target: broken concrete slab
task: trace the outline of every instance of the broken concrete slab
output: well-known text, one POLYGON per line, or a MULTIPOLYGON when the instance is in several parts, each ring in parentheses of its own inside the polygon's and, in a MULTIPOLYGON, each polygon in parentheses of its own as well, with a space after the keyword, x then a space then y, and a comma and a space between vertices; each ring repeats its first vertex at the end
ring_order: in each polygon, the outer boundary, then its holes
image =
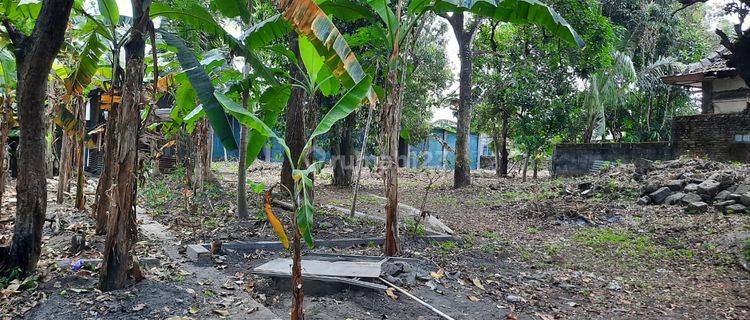
MULTIPOLYGON (((376 278, 380 276, 382 263, 381 261, 329 261, 304 258, 302 260, 302 277, 311 275, 341 277, 366 278, 376 278)), ((268 275, 287 275, 291 276, 292 264, 292 259, 286 258, 279 258, 268 262, 253 269, 253 273, 268 275)))
POLYGON ((678 204, 681 199, 685 197, 686 194, 682 192, 677 192, 667 197, 666 198, 664 201, 665 204, 670 205, 678 204))

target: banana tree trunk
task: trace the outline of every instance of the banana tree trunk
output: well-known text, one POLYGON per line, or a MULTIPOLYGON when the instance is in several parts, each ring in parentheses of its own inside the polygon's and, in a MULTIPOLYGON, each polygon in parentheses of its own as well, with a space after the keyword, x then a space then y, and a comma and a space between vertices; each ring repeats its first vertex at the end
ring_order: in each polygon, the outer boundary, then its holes
POLYGON ((125 45, 126 57, 126 71, 121 105, 117 113, 118 119, 114 134, 118 142, 115 152, 115 163, 113 170, 114 185, 111 195, 112 202, 108 219, 107 232, 104 254, 100 275, 99 287, 103 292, 123 288, 130 269, 137 270, 139 266, 133 261, 131 249, 137 237, 135 203, 137 191, 137 184, 136 180, 138 152, 138 135, 140 123, 140 109, 142 101, 144 72, 145 40, 147 29, 150 22, 149 18, 150 0, 133 0, 132 5, 134 15, 130 38, 125 45))
POLYGON ((352 175, 355 163, 354 158, 354 148, 352 136, 352 132, 355 125, 355 115, 351 114, 346 118, 342 124, 336 124, 336 132, 338 132, 338 141, 334 142, 332 146, 332 152, 334 162, 333 169, 333 186, 346 187, 351 186, 352 182, 352 175))
POLYGON ((502 115, 502 133, 500 149, 500 161, 499 172, 502 177, 507 177, 508 173, 508 169, 509 159, 508 161, 509 154, 507 145, 509 132, 509 120, 510 114, 506 108, 502 115))
POLYGON ((59 164, 58 177, 57 196, 56 200, 57 204, 63 204, 65 196, 65 192, 67 192, 68 180, 70 174, 72 163, 71 159, 72 149, 70 138, 64 129, 62 132, 62 144, 60 154, 60 160, 59 164))
MULTIPOLYGON (((398 204, 398 141, 400 126, 400 111, 397 104, 398 92, 397 69, 394 67, 389 70, 387 78, 388 86, 389 90, 386 97, 386 101, 381 116, 381 147, 380 166, 383 170, 385 186, 385 194, 387 199, 386 208, 386 237, 384 247, 384 252, 386 256, 393 256, 399 251, 398 246, 397 214, 398 204)), ((397 55, 392 55, 390 65, 395 66, 397 55)))
POLYGON ((85 110, 83 105, 79 105, 77 108, 77 118, 80 125, 76 143, 76 168, 77 173, 76 196, 75 207, 80 211, 85 211, 84 182, 85 182, 83 169, 84 167, 84 161, 85 152, 84 148, 85 138, 85 110))
POLYGON ((46 157, 46 139, 45 103, 48 77, 54 60, 63 42, 68 20, 74 0, 44 0, 33 31, 30 36, 25 35, 7 20, 2 21, 12 42, 16 59, 18 84, 16 91, 20 130, 18 158, 18 171, 16 215, 12 241, 6 257, 0 256, 0 271, 18 267, 24 274, 32 273, 35 268, 41 251, 42 229, 46 213, 47 198, 46 181, 46 165, 41 164, 46 157))
MULTIPOLYGON (((237 217, 240 219, 245 220, 249 218, 248 205, 247 206, 246 173, 247 168, 246 165, 247 151, 248 129, 244 125, 240 124, 240 134, 239 157, 238 170, 237 193, 237 217)), ((246 89, 242 94, 242 104, 243 108, 248 109, 248 105, 249 93, 246 89)))

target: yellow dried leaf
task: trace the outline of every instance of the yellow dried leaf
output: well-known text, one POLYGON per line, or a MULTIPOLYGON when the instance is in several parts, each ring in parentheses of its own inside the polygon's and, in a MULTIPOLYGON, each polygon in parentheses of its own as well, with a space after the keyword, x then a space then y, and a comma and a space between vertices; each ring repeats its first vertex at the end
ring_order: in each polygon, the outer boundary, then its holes
POLYGON ((397 300, 398 298, 398 297, 395 293, 395 289, 392 287, 390 287, 386 289, 386 294, 391 298, 394 300, 397 300))
POLYGON ((265 203, 264 205, 267 218, 285 249, 289 249, 289 242, 284 228, 280 221, 273 213, 271 209, 271 193, 269 189, 265 194, 265 203))
POLYGON ((468 299, 471 301, 476 302, 480 300, 478 297, 474 296, 468 296, 468 299))
POLYGON ((473 278, 475 279, 472 279, 473 284, 477 287, 482 290, 485 290, 485 288, 481 282, 481 280, 477 278, 473 278))
POLYGON ((436 272, 430 272, 430 275, 435 279, 439 279, 444 277, 445 276, 445 272, 443 268, 441 268, 436 272))

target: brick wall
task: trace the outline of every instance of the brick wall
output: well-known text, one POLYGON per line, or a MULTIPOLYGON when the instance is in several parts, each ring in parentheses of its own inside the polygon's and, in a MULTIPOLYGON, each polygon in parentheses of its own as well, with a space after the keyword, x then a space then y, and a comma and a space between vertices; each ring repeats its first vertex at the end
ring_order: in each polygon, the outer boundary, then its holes
POLYGON ((718 161, 739 161, 746 162, 750 161, 750 142, 736 142, 745 136, 750 135, 750 113, 731 113, 729 114, 713 114, 675 117, 673 124, 673 137, 675 154, 684 155, 705 156, 718 161))
POLYGON ((550 167, 551 173, 555 176, 574 176, 587 174, 592 167, 595 161, 605 161, 629 163, 638 158, 643 158, 653 160, 666 160, 674 158, 669 142, 644 142, 642 143, 603 143, 581 144, 560 144, 556 146, 554 150, 550 167))

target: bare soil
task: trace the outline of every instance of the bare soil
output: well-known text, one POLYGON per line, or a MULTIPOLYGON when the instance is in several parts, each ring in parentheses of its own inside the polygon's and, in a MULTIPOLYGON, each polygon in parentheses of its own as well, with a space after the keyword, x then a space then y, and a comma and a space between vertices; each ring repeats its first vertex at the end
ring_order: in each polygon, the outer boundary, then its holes
MULTIPOLYGON (((678 206, 636 206, 641 182, 635 180, 632 166, 616 166, 600 174, 572 179, 498 179, 488 172, 475 172, 471 188, 452 189, 449 171, 429 193, 424 208, 455 231, 455 242, 429 243, 414 237, 425 232, 412 222, 401 225, 401 256, 420 260, 419 267, 433 273, 429 281, 419 280, 405 288, 456 319, 638 319, 673 318, 750 319, 750 273, 740 265, 738 240, 750 235, 750 214, 723 214, 712 209, 704 214, 687 214, 678 206), (593 195, 582 196, 577 185, 586 182, 599 186, 593 195)), ((83 318, 167 318, 174 315, 196 318, 222 317, 222 300, 231 299, 233 290, 245 290, 283 319, 287 316, 291 300, 288 289, 274 280, 249 274, 253 267, 277 257, 288 257, 286 252, 257 251, 252 253, 222 252, 209 267, 223 274, 236 288, 206 293, 207 288, 167 259, 157 267, 147 270, 147 279, 125 290, 104 294, 95 291, 96 269, 84 273, 56 269, 50 261, 76 256, 64 251, 73 233, 82 231, 93 245, 81 255, 96 257, 101 240, 92 235, 91 218, 66 207, 55 209, 51 206, 49 212, 60 209, 68 226, 55 235, 49 230, 36 286, 0 298, 0 310, 14 318, 43 318, 53 315, 64 319, 83 318)), ((179 241, 175 246, 220 241, 276 239, 260 210, 261 198, 251 195, 250 207, 258 212, 248 221, 236 221, 235 213, 236 166, 231 163, 214 163, 215 181, 194 192, 186 192, 179 172, 150 178, 139 190, 139 203, 146 213, 169 228, 179 241)), ((383 292, 356 288, 343 288, 336 292, 305 296, 307 319, 439 319, 436 315, 399 292, 396 301, 383 292)), ((353 190, 330 186, 330 170, 316 177, 314 239, 382 236, 384 223, 361 218, 353 218, 325 206, 349 207, 353 190)), ((407 169, 401 171, 400 202, 421 208, 427 181, 425 172, 407 169)), ((376 174, 365 171, 358 210, 372 214, 383 214, 384 202, 373 195, 382 195, 382 183, 376 174)), ((271 185, 279 178, 279 165, 260 164, 251 169, 247 179, 271 185)), ((321 248, 305 249, 312 253, 381 255, 380 248, 372 245, 342 249, 321 248)), ((163 247, 141 238, 137 255, 164 258, 163 247)), ((277 216, 287 225, 291 213, 274 207, 277 216)), ((13 215, 4 208, 0 221, 13 215)), ((7 223, 0 226, 3 235, 9 235, 7 223)), ((250 312, 232 317, 253 318, 250 312)), ((747 172, 741 165, 736 172, 747 172)))

